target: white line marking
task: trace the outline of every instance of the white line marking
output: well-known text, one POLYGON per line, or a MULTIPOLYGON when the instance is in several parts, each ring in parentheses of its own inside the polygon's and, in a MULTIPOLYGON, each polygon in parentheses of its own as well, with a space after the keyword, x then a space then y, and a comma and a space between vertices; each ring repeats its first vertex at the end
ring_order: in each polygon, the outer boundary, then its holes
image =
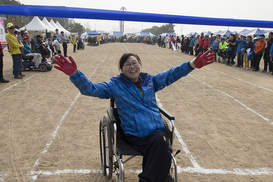
POLYGON ((271 123, 272 125, 273 123, 273 122, 272 122, 267 118, 260 114, 254 110, 250 108, 241 102, 240 101, 229 94, 226 93, 218 89, 217 89, 212 86, 201 80, 196 78, 193 76, 189 74, 189 76, 190 76, 194 79, 200 82, 205 85, 206 85, 211 88, 223 94, 232 99, 248 110, 262 118, 264 120, 271 123))
POLYGON ((257 175, 273 175, 273 169, 266 168, 252 169, 242 169, 236 168, 232 170, 218 169, 205 169, 201 168, 201 169, 189 167, 185 168, 182 168, 178 166, 178 173, 186 172, 190 173, 207 174, 227 174, 242 175, 246 176, 257 175))
POLYGON ((228 76, 232 78, 243 82, 256 87, 266 90, 273 93, 273 90, 260 86, 244 80, 228 74, 211 68, 207 68, 210 69, 221 74, 228 76))
MULTIPOLYGON (((81 94, 80 91, 76 96, 72 102, 69 107, 63 115, 59 122, 58 126, 56 128, 52 134, 49 140, 46 145, 46 146, 43 150, 38 158, 35 162, 33 166, 33 168, 37 167, 39 164, 40 159, 42 155, 46 153, 49 149, 51 145, 56 137, 59 130, 64 120, 69 113, 72 108, 77 100, 81 94)), ((105 61, 109 54, 112 47, 111 47, 108 52, 104 59, 100 62, 92 73, 89 77, 90 80, 91 78, 97 70, 100 65, 105 61)))
MULTIPOLYGON (((204 168, 183 167, 177 166, 178 173, 187 173, 208 174, 229 174, 246 176, 269 175, 273 175, 273 169, 266 168, 252 169, 243 169, 235 168, 231 170, 219 169, 202 169, 204 168)), ((29 177, 33 180, 37 180, 39 175, 49 176, 53 176, 65 174, 100 174, 103 172, 99 169, 62 169, 64 170, 48 171, 31 171, 29 177)), ((125 171, 125 173, 130 174, 138 174, 142 172, 142 169, 136 170, 129 169, 125 171)))
POLYGON ((0 172, 0 181, 4 181, 7 175, 5 174, 0 172))
POLYGON ((8 90, 16 86, 21 83, 25 82, 34 77, 42 73, 37 73, 35 74, 30 77, 26 79, 23 79, 23 81, 18 82, 13 85, 12 85, 9 87, 1 91, 0 90, 0 94, 7 90, 8 90))

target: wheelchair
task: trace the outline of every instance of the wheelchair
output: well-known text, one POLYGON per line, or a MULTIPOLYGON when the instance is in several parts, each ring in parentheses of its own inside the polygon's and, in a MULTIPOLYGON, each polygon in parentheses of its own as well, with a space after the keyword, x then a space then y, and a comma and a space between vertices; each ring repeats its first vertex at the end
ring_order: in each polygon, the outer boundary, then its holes
MULTIPOLYGON (((110 108, 107 109, 107 115, 103 117, 103 120, 100 120, 99 129, 100 149, 101 165, 102 173, 108 180, 112 180, 114 182, 125 182, 125 171, 124 164, 130 160, 137 156, 142 156, 142 154, 136 150, 131 146, 127 142, 124 134, 120 125, 120 121, 114 99, 110 99, 110 108), (122 157, 124 156, 128 157, 125 159, 122 157)), ((165 128, 164 139, 168 142, 169 146, 169 150, 171 154, 172 159, 171 166, 168 174, 172 177, 174 182, 177 182, 177 165, 175 157, 181 150, 177 150, 173 156, 173 150, 174 126, 174 117, 167 111, 163 108, 159 108, 160 112, 164 117, 163 121, 164 121, 165 128)))

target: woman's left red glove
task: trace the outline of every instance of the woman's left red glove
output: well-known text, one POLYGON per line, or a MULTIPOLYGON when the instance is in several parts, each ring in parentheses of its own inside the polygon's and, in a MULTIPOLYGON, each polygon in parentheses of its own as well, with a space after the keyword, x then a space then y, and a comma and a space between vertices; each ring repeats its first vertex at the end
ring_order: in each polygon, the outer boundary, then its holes
POLYGON ((77 69, 77 66, 75 62, 71 56, 69 56, 69 61, 61 54, 58 55, 60 56, 55 56, 54 63, 55 63, 59 66, 55 66, 53 67, 59 70, 70 76, 76 73, 77 69))

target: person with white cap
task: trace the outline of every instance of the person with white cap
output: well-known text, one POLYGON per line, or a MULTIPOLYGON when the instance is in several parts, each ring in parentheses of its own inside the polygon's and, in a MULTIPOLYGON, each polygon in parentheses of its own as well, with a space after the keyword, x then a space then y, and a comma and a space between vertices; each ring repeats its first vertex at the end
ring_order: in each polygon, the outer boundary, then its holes
POLYGON ((13 62, 13 74, 15 79, 22 79, 24 75, 23 76, 21 72, 22 58, 22 52, 21 52, 24 47, 17 36, 17 35, 14 34, 15 31, 14 26, 12 23, 8 23, 7 26, 8 34, 7 32, 6 38, 9 47, 9 51, 12 56, 13 62))
POLYGON ((265 49, 266 44, 265 37, 264 35, 260 35, 259 38, 259 40, 254 50, 254 54, 253 65, 254 67, 252 71, 259 71, 260 60, 261 60, 263 53, 265 49))

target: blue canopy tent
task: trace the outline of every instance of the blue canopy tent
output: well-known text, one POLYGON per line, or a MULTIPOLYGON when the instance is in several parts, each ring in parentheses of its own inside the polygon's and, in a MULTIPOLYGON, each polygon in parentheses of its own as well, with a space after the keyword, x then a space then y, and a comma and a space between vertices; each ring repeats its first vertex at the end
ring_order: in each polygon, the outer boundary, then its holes
POLYGON ((243 35, 241 34, 247 35, 254 30, 252 29, 245 29, 239 32, 240 35, 243 35))
POLYGON ((234 33, 229 30, 228 30, 223 34, 223 38, 224 37, 230 36, 230 34, 234 33))
POLYGON ((110 36, 114 36, 119 37, 125 35, 124 32, 114 31, 108 35, 110 36))
POLYGON ((226 31, 219 30, 219 31, 213 33, 216 35, 220 34, 221 35, 225 33, 226 31))
POLYGON ((248 35, 257 36, 262 35, 266 33, 267 33, 267 32, 258 28, 258 29, 253 30, 246 35, 248 35))
POLYGON ((93 31, 88 31, 86 32, 88 36, 90 36, 103 35, 101 33, 95 30, 93 31))
POLYGON ((146 36, 144 37, 151 36, 151 37, 155 36, 155 35, 149 32, 140 32, 134 35, 137 36, 146 36))
POLYGON ((188 37, 199 35, 197 34, 199 33, 195 32, 193 34, 193 32, 190 33, 185 36, 188 37))

